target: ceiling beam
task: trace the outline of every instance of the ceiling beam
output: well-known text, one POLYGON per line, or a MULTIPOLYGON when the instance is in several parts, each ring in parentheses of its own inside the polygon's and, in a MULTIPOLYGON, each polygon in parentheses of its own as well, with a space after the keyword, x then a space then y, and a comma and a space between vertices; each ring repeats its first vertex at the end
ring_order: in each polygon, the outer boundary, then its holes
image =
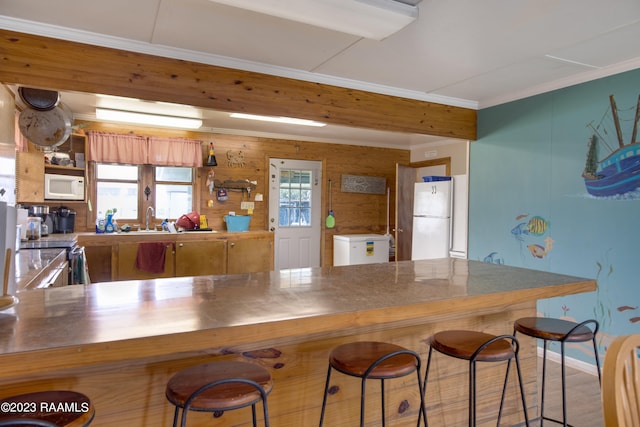
POLYGON ((331 124, 470 140, 476 140, 477 120, 476 110, 270 75, 91 45, 0 29, 0 82, 58 90, 65 90, 105 94, 184 104, 221 111, 294 117, 326 122, 331 124))

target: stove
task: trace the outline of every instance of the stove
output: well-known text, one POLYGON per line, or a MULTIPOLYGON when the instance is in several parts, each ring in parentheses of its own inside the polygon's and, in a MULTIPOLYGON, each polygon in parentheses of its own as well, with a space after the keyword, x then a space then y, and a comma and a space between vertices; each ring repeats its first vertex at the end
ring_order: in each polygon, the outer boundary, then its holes
POLYGON ((89 284, 88 274, 85 274, 86 264, 86 259, 83 247, 76 247, 76 239, 71 236, 55 235, 53 236, 45 237, 37 240, 21 241, 20 248, 22 250, 57 249, 65 249, 67 254, 67 260, 69 263, 69 284, 89 284))
POLYGON ((76 240, 59 240, 37 239, 39 240, 21 241, 20 245, 20 249, 54 249, 58 248, 65 249, 69 249, 73 248, 76 244, 76 240))

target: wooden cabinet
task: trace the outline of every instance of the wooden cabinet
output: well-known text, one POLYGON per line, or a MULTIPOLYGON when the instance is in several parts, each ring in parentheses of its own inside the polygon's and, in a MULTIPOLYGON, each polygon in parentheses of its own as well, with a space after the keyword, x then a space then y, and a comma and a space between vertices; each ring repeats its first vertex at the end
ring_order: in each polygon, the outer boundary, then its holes
MULTIPOLYGON (((46 163, 45 159, 45 155, 41 147, 37 147, 30 143, 28 152, 16 152, 16 181, 17 195, 16 199, 18 203, 44 203, 44 174, 47 173, 76 176, 85 178, 85 184, 87 176, 85 165, 86 139, 86 135, 72 134, 64 143, 55 148, 55 152, 70 156, 70 160, 75 162, 77 159, 81 159, 82 163, 78 163, 81 167, 65 165, 67 166, 46 163)), ((50 159, 54 153, 46 155, 50 159)))
POLYGON ((46 155, 50 159, 50 163, 45 163, 45 173, 59 174, 85 177, 86 165, 85 155, 86 151, 86 136, 79 134, 71 134, 65 142, 55 148, 55 152, 46 155), (68 157, 72 165, 64 165, 54 164, 57 152, 64 158, 68 157))
POLYGON ((192 233, 181 233, 177 234, 153 233, 147 237, 136 233, 106 234, 80 233, 77 237, 77 245, 84 246, 91 283, 124 280, 143 280, 164 277, 178 277, 211 275, 234 274, 250 272, 269 271, 273 270, 273 233, 265 232, 248 232, 246 233, 214 233, 203 235, 192 233), (136 268, 135 264, 139 244, 148 242, 162 242, 167 245, 165 256, 164 272, 160 274, 147 273, 136 268))
POLYGON ((273 270, 273 234, 248 239, 244 238, 229 238, 227 244, 227 274, 235 274, 253 272, 269 271, 273 270))
POLYGON ((194 241, 180 242, 176 243, 175 266, 175 273, 176 277, 225 274, 227 265, 227 242, 224 240, 214 240, 210 241, 194 241))
POLYGON ((84 248, 89 274, 90 282, 108 282, 116 279, 112 275, 112 245, 85 245, 84 248))
POLYGON ((16 152, 16 184, 17 192, 16 199, 18 203, 42 203, 44 200, 44 156, 42 152, 16 152))
POLYGON ((54 273, 51 277, 49 287, 56 287, 67 286, 69 283, 69 266, 66 260, 56 267, 53 272, 54 273))
MULTIPOLYGON (((160 273, 151 273, 141 270, 136 267, 136 261, 139 245, 144 243, 133 242, 131 243, 126 242, 124 243, 118 243, 117 250, 117 275, 115 280, 142 280, 158 278, 175 277, 175 261, 174 244, 165 242, 166 247, 164 263, 164 272, 160 273)), ((152 242, 155 243, 162 243, 160 242, 152 242)), ((92 282, 95 279, 91 278, 92 282)))

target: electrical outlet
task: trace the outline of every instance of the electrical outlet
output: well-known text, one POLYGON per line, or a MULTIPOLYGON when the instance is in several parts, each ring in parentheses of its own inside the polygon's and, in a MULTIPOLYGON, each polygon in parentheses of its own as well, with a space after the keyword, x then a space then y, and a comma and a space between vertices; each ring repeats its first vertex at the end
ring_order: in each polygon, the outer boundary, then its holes
POLYGON ((241 209, 246 210, 253 210, 254 208, 254 202, 243 201, 242 203, 241 201, 241 209))

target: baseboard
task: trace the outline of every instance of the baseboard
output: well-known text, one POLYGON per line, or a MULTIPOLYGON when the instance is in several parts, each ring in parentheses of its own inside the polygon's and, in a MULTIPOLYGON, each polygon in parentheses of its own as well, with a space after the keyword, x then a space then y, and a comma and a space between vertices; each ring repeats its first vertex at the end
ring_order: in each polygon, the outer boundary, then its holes
MULTIPOLYGON (((599 375, 598 374, 596 366, 580 360, 573 358, 565 356, 565 360, 566 366, 583 372, 595 376, 599 375)), ((559 364, 561 363, 561 354, 559 353, 547 350, 547 360, 555 362, 559 364)), ((537 353, 539 357, 543 356, 543 347, 537 347, 537 353)))

